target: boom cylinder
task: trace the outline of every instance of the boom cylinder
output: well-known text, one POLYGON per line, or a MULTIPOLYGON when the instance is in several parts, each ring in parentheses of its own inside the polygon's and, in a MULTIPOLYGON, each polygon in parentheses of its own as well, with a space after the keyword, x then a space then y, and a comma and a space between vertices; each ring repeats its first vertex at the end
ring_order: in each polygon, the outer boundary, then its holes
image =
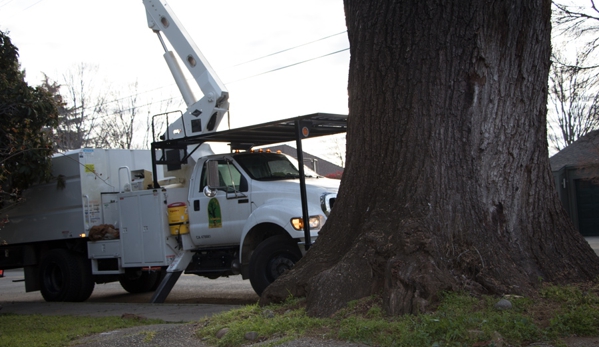
POLYGON ((189 85, 186 80, 180 67, 172 51, 168 51, 163 55, 179 89, 187 106, 194 104, 196 100, 194 95, 189 85))

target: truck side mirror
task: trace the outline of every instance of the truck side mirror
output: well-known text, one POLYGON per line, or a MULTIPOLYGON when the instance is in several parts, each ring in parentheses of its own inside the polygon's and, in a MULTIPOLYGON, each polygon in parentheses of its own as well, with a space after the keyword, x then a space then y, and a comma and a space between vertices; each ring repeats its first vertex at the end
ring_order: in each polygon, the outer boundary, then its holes
POLYGON ((218 161, 214 160, 210 160, 206 162, 207 168, 206 172, 207 178, 207 185, 204 187, 203 192, 207 197, 212 197, 216 196, 216 191, 219 186, 220 182, 219 180, 218 161))
POLYGON ((214 189, 219 188, 220 182, 219 178, 218 161, 214 160, 209 160, 207 163, 207 183, 210 188, 214 189))

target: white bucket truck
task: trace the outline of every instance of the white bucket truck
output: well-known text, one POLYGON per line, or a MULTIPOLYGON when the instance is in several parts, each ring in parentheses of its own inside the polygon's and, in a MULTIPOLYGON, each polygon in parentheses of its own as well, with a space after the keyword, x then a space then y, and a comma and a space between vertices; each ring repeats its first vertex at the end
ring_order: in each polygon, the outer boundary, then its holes
POLYGON ((0 210, 0 269, 24 268, 26 292, 40 290, 46 301, 84 301, 90 296, 96 283, 119 281, 125 290, 136 293, 156 290, 151 302, 163 302, 179 277, 183 272, 211 278, 241 274, 259 294, 283 272, 292 267, 316 238, 335 201, 338 181, 304 173, 304 168, 281 154, 251 149, 258 146, 295 140, 298 147, 298 162, 302 163, 301 138, 334 134, 346 131, 346 116, 319 113, 250 127, 217 132, 218 125, 228 109, 228 93, 168 6, 157 0, 144 0, 150 28, 157 34, 166 52, 165 58, 188 106, 187 111, 170 124, 166 113, 167 131, 147 150, 81 149, 56 155, 52 160, 54 181, 33 186, 25 192, 20 202, 0 210), (173 54, 167 48, 160 33, 165 35, 205 95, 196 102, 173 54), (214 155, 205 142, 228 142, 232 153, 214 155))

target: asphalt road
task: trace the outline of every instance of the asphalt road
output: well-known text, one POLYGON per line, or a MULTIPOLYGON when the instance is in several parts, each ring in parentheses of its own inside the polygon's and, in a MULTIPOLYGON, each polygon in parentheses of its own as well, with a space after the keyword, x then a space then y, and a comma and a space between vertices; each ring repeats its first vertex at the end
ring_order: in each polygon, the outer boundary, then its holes
POLYGON ((123 289, 118 282, 96 285, 92 296, 84 303, 46 303, 39 292, 25 293, 23 278, 22 270, 7 270, 4 277, 0 278, 0 313, 72 315, 107 316, 121 316, 125 314, 132 314, 149 318, 157 318, 172 322, 184 322, 191 321, 245 304, 252 304, 257 302, 259 298, 254 292, 249 282, 242 280, 240 276, 235 276, 213 280, 193 275, 182 275, 163 304, 149 304, 153 293, 135 294, 130 294, 123 289))
MULTIPOLYGON (((161 304, 149 304, 153 293, 137 294, 130 294, 120 287, 119 282, 97 285, 90 299, 82 303, 46 303, 39 292, 25 293, 24 282, 17 282, 23 278, 22 270, 7 270, 4 277, 0 278, 0 313, 67 315, 112 316, 121 316, 125 314, 129 314, 152 318, 162 319, 168 322, 187 322, 197 320, 215 313, 231 309, 240 305, 256 303, 259 298, 254 292, 249 282, 242 280, 240 276, 212 280, 192 275, 182 275, 171 292, 165 303, 161 304)), ((599 237, 586 237, 587 241, 599 256, 599 237)))

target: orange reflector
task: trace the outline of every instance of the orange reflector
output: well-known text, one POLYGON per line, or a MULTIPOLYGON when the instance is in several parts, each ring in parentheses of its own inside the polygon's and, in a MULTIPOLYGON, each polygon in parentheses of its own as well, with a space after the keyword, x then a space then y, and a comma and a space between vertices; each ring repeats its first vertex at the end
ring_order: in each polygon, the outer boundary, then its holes
POLYGON ((309 129, 307 127, 303 127, 301 131, 302 131, 302 135, 305 137, 308 137, 310 132, 309 133, 309 129))

